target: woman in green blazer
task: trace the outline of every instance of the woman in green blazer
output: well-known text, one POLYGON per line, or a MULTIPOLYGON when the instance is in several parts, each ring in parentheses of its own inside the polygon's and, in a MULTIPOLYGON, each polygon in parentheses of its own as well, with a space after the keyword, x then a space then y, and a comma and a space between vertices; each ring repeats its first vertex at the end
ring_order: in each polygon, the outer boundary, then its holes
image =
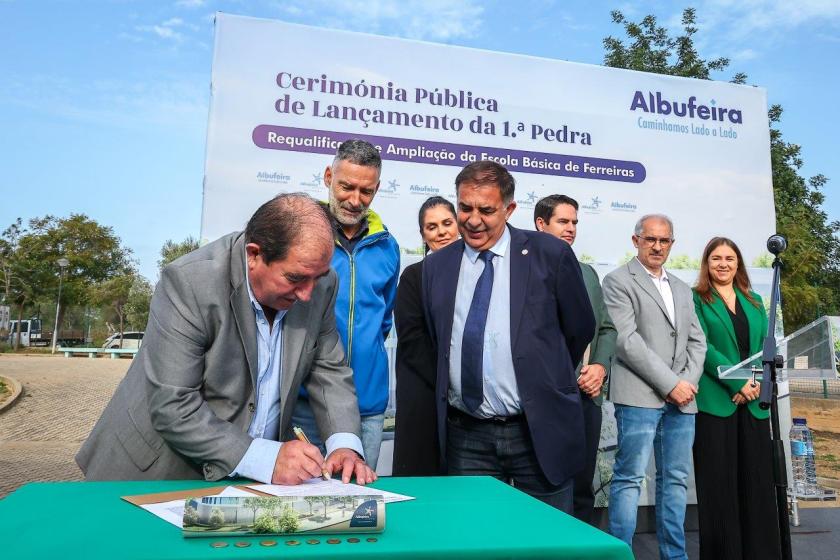
POLYGON ((707 354, 696 400, 698 408, 693 449, 698 506, 701 559, 780 559, 780 542, 778 533, 767 534, 767 527, 777 527, 775 497, 772 476, 772 454, 768 413, 758 408, 760 384, 751 380, 721 380, 718 374, 718 366, 732 366, 760 351, 767 331, 768 321, 760 296, 753 291, 738 246, 727 238, 715 237, 706 246, 694 295, 696 312, 707 340, 707 354))

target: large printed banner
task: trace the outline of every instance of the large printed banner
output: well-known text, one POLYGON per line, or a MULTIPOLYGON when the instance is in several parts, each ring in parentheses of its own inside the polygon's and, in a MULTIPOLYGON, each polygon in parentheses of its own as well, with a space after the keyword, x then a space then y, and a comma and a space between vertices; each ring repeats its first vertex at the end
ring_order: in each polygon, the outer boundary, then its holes
MULTIPOLYGON (((364 138, 378 147, 384 160, 380 188, 372 204, 404 251, 403 266, 420 259, 417 209, 428 196, 439 195, 455 200, 454 179, 461 167, 479 159, 493 159, 505 165, 515 176, 517 208, 510 221, 517 227, 533 229, 533 209, 540 197, 555 193, 567 194, 581 202, 576 253, 581 260, 593 263, 601 277, 630 258, 634 249, 630 239, 635 222, 645 213, 666 213, 674 219, 676 241, 667 267, 690 284, 694 281, 703 247, 712 236, 731 236, 740 245, 756 289, 769 302, 769 270, 765 242, 775 226, 765 92, 762 88, 664 76, 516 55, 294 25, 281 22, 217 14, 201 237, 207 241, 241 228, 258 206, 279 192, 303 191, 323 200, 328 196, 321 178, 339 143, 348 138, 364 138)), ((605 505, 616 440, 616 428, 610 403, 606 405, 595 485, 599 505, 605 505)), ((641 504, 653 504, 653 485, 645 482, 641 504)))
POLYGON ((380 149, 384 160, 381 186, 373 204, 405 252, 415 252, 421 245, 416 219, 417 208, 431 194, 454 199, 454 178, 461 167, 478 159, 493 159, 504 164, 515 175, 517 208, 510 221, 518 227, 533 228, 533 206, 543 196, 557 192, 572 196, 581 203, 579 236, 574 248, 579 256, 607 271, 627 259, 634 222, 644 213, 665 212, 674 218, 676 243, 672 252, 672 265, 692 268, 710 236, 725 235, 738 241, 749 265, 765 254, 764 243, 774 226, 765 90, 753 87, 643 73, 523 56, 294 25, 276 21, 217 14, 201 235, 208 241, 241 227, 257 206, 278 192, 303 191, 326 200, 322 176, 339 142, 351 137, 366 138, 380 149))

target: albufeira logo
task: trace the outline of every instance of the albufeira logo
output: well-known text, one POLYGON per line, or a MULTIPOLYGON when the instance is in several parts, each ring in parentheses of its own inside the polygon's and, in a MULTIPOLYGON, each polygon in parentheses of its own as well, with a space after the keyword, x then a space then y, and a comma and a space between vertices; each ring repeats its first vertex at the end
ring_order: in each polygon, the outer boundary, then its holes
POLYGON ((257 181, 262 182, 266 182, 286 184, 290 182, 291 178, 290 176, 282 173, 274 172, 267 172, 261 171, 257 173, 257 181))
POLYGON ((440 189, 436 187, 429 185, 424 185, 412 184, 409 189, 410 194, 431 195, 437 195, 440 193, 440 189))
POLYGON ((637 212, 637 205, 632 203, 612 201, 610 205, 610 209, 614 211, 633 212, 637 212))
POLYGON ((663 98, 661 91, 645 93, 637 90, 634 95, 630 108, 631 111, 640 110, 644 112, 662 115, 673 115, 679 117, 698 118, 702 120, 708 120, 738 124, 743 124, 741 109, 736 109, 718 106, 716 100, 710 100, 709 105, 697 104, 697 96, 690 96, 687 101, 671 101, 663 98))
POLYGON ((350 528, 361 527, 376 527, 378 523, 378 505, 376 499, 366 501, 356 508, 351 518, 350 523, 350 528))

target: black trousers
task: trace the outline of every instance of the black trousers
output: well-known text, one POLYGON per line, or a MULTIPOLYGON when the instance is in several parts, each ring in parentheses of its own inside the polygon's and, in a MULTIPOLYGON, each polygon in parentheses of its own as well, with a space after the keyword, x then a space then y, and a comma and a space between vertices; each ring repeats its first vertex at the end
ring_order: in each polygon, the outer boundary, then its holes
POLYGON ((701 412, 697 414, 695 440, 693 450, 700 536, 700 560, 773 560, 781 557, 772 466, 772 451, 769 420, 757 420, 742 404, 730 417, 719 417, 701 412))
POLYGON ((602 423, 602 409, 589 397, 581 392, 581 401, 583 413, 585 438, 585 447, 584 468, 574 479, 573 515, 578 519, 589 524, 594 524, 594 494, 592 486, 600 440, 600 435, 602 423))

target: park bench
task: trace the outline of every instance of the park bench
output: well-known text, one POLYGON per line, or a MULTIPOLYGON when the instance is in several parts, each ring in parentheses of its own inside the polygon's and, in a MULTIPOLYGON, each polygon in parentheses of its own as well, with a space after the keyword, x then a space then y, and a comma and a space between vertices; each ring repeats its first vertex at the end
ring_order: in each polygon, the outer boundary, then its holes
POLYGON ((71 357, 74 355, 83 354, 87 354, 88 358, 95 358, 98 354, 109 355, 111 359, 116 359, 123 355, 129 355, 132 357, 138 352, 138 348, 94 348, 72 347, 59 347, 58 350, 63 353, 65 357, 71 357))

